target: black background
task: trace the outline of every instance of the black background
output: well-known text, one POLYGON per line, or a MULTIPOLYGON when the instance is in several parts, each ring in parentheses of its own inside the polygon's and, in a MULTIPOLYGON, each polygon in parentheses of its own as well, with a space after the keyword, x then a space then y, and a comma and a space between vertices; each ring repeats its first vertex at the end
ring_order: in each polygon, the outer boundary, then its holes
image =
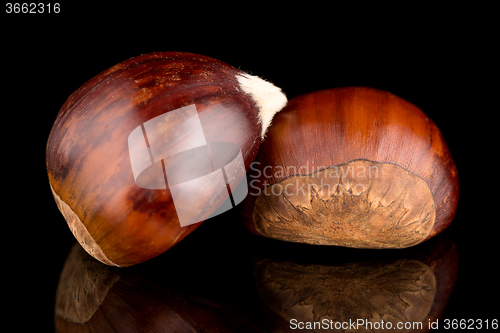
MULTIPOLYGON (((74 240, 51 195, 45 168, 45 145, 58 110, 68 96, 90 78, 119 62, 140 54, 157 51, 189 51, 213 57, 272 82, 283 89, 289 99, 310 91, 345 86, 367 86, 387 90, 417 105, 437 124, 448 144, 459 171, 460 191, 459 206, 454 222, 446 231, 456 244, 459 260, 458 279, 442 319, 498 319, 498 216, 498 198, 497 121, 498 72, 493 63, 493 45, 499 39, 492 32, 487 18, 480 19, 487 9, 473 11, 425 10, 410 18, 407 9, 381 17, 367 10, 363 16, 357 15, 359 8, 350 11, 316 8, 310 14, 299 10, 294 14, 243 10, 193 16, 190 12, 173 10, 167 11, 143 6, 137 13, 134 8, 97 10, 63 7, 64 12, 59 17, 49 16, 3 15, 1 42, 2 160, 3 197, 1 281, 0 289, 2 306, 8 309, 0 312, 1 326, 13 322, 19 332, 53 332, 54 296, 61 268, 74 240)), ((194 232, 212 229, 233 238, 223 225, 238 223, 229 213, 194 232)))

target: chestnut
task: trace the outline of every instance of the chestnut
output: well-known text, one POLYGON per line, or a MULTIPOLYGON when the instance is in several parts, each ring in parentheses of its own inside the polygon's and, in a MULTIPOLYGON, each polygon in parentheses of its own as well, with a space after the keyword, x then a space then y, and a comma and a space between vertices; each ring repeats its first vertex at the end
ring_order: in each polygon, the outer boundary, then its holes
MULTIPOLYGON (((258 77, 247 74, 221 61, 202 55, 179 52, 157 52, 138 56, 122 62, 97 75, 74 92, 61 107, 49 136, 46 151, 46 164, 52 193, 73 234, 85 250, 95 258, 108 265, 128 266, 143 262, 166 251, 195 229, 202 221, 230 207, 234 200, 228 193, 235 193, 239 184, 245 184, 245 173, 256 156, 259 147, 274 114, 286 104, 286 98, 279 88, 258 77), (181 192, 183 183, 189 192, 181 192), (189 222, 181 223, 181 215, 189 222)), ((243 199, 247 192, 241 192, 237 202, 243 199)))
POLYGON ((434 122, 413 104, 389 92, 365 87, 347 87, 314 92, 293 98, 274 119, 249 174, 250 193, 245 204, 246 225, 255 233, 271 238, 294 242, 362 248, 404 248, 418 244, 440 233, 451 223, 457 207, 458 195, 458 176, 456 166, 440 131, 434 122))

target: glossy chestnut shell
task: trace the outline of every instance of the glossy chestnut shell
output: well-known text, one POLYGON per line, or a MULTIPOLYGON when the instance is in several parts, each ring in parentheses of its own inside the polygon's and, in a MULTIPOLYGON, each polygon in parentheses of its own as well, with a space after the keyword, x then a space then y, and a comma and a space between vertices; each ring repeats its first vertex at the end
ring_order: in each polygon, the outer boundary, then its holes
MULTIPOLYGON (((75 237, 87 252, 108 265, 128 266, 145 261, 166 251, 195 229, 200 223, 181 226, 172 198, 166 175, 163 180, 161 169, 168 165, 169 159, 155 160, 160 171, 160 180, 168 183, 161 188, 146 188, 139 186, 132 166, 134 162, 131 154, 130 137, 134 129, 139 135, 147 122, 180 109, 189 107, 197 113, 206 142, 219 142, 233 144, 240 148, 243 163, 238 166, 239 175, 228 175, 235 185, 243 180, 245 172, 257 154, 263 133, 273 114, 286 103, 286 99, 279 89, 259 78, 250 76, 218 60, 197 54, 176 52, 157 52, 143 55, 124 61, 97 75, 72 94, 61 107, 47 142, 46 162, 50 184, 57 203, 75 237), (270 91, 277 97, 270 112, 266 99, 258 98, 259 93, 251 89, 270 91)), ((214 197, 211 188, 199 187, 193 193, 198 195, 186 209, 207 217, 225 201, 214 197)), ((178 133, 183 117, 178 117, 176 121, 160 121, 154 130, 159 133, 171 133, 171 140, 162 143, 162 149, 167 151, 175 146, 177 140, 190 141, 189 133, 178 133)), ((152 151, 151 137, 146 136, 144 150, 152 151)), ((193 161, 188 167, 198 167, 193 161)))
POLYGON ((252 188, 244 210, 248 227, 257 234, 286 241, 363 248, 402 248, 415 245, 442 232, 452 221, 458 203, 458 174, 453 159, 440 131, 434 122, 416 106, 390 92, 364 87, 349 87, 318 91, 293 98, 275 118, 260 149, 256 162, 250 173, 249 182, 252 188))

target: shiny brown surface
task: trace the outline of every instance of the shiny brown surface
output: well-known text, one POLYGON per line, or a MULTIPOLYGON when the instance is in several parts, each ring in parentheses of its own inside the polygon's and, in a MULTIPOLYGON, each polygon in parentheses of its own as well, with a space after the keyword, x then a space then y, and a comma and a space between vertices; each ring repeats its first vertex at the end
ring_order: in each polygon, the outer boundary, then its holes
POLYGON ((127 145, 127 138, 131 131, 146 121, 164 113, 188 105, 195 104, 208 142, 231 142, 240 146, 247 168, 256 155, 260 142, 259 136, 261 129, 257 119, 257 110, 250 97, 238 90, 236 76, 240 71, 215 59, 193 54, 192 53, 152 53, 129 59, 101 73, 86 83, 69 97, 60 110, 50 135, 47 146, 46 161, 50 183, 56 195, 73 210, 107 258, 118 266, 128 266, 145 261, 167 250, 199 226, 199 223, 180 228, 169 190, 148 190, 138 187, 134 182, 127 145))
MULTIPOLYGON (((434 236, 443 231, 451 222, 456 210, 458 198, 458 176, 456 167, 445 142, 436 124, 414 105, 388 92, 365 87, 348 87, 314 92, 291 99, 286 108, 275 117, 257 157, 257 171, 253 173, 254 185, 261 188, 281 181, 295 174, 307 174, 326 167, 337 166, 358 159, 395 164, 423 179, 431 190, 436 207, 436 217, 434 227, 429 237, 434 236), (267 171, 262 169, 267 166, 271 166, 267 171)), ((251 221, 252 207, 255 196, 247 199, 245 211, 247 221, 251 221)), ((254 226, 248 222, 249 229, 255 231, 254 226)))

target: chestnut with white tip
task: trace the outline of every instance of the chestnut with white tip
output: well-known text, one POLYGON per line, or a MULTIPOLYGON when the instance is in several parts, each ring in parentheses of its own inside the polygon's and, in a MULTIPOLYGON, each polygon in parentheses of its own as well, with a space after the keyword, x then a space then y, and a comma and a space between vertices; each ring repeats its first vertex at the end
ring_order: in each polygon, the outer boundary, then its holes
MULTIPOLYGON (((87 252, 105 264, 123 267, 143 262, 166 251, 195 229, 200 223, 184 226, 180 225, 169 187, 162 189, 142 188, 135 183, 127 139, 132 131, 153 118, 187 106, 195 106, 207 142, 226 142, 239 146, 245 169, 230 180, 237 184, 241 181, 256 155, 263 137, 273 117, 286 103, 286 98, 279 88, 264 80, 247 74, 218 60, 202 55, 179 52, 157 52, 143 55, 126 60, 95 76, 71 95, 61 107, 49 137, 46 152, 46 162, 51 189, 57 204, 76 238, 87 252)), ((192 210, 203 211, 204 216, 208 216, 222 204, 222 200, 213 200, 212 189, 208 187, 196 190, 208 201, 193 203, 192 210)), ((175 122, 165 122, 157 130, 161 132, 174 132, 178 127, 175 122)))
POLYGON ((442 232, 452 222, 458 203, 458 173, 450 152, 436 124, 414 105, 405 100, 386 91, 362 87, 349 87, 318 91, 293 98, 273 120, 261 147, 249 182, 253 185, 245 204, 246 225, 254 232, 270 238, 301 243, 344 246, 358 248, 404 248, 418 244, 442 232))

